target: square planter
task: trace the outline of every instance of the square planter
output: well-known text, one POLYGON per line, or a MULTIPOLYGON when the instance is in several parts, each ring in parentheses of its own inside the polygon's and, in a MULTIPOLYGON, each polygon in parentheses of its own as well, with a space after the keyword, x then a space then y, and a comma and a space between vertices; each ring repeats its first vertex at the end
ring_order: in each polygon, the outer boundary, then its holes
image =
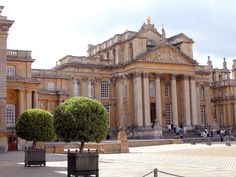
POLYGON ((46 153, 45 149, 34 149, 26 148, 24 152, 25 152, 25 166, 36 165, 45 166, 46 164, 46 153))
POLYGON ((67 169, 68 173, 68 177, 70 177, 70 175, 74 175, 74 176, 78 177, 78 175, 83 175, 86 177, 89 175, 96 175, 96 177, 99 177, 98 160, 99 155, 97 150, 95 151, 88 150, 81 153, 78 151, 72 151, 68 150, 68 154, 67 158, 68 162, 68 167, 67 169))

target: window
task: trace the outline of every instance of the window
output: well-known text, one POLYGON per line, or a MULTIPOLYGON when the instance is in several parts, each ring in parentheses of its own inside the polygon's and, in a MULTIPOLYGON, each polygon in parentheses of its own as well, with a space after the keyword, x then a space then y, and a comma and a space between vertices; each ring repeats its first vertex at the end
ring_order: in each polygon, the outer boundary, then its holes
POLYGON ((101 84, 101 97, 104 98, 109 98, 109 82, 107 79, 105 82, 104 80, 101 84))
POLYGON ((107 58, 109 61, 109 50, 107 53, 107 58))
POLYGON ((7 126, 15 126, 15 105, 9 104, 7 104, 6 107, 6 112, 7 122, 7 126))
POLYGON ((110 127, 110 105, 104 105, 104 107, 108 113, 108 127, 110 127))
POLYGON ((48 90, 53 91, 55 90, 55 83, 51 82, 48 82, 48 90))
POLYGON ((156 93, 155 85, 155 81, 150 81, 149 84, 149 93, 151 97, 155 97, 156 93))
POLYGON ((205 92, 204 87, 202 84, 200 87, 200 91, 199 89, 200 93, 200 100, 203 101, 204 99, 204 97, 205 93, 203 92, 205 92))
POLYGON ((167 96, 168 98, 169 94, 169 84, 170 83, 166 82, 164 84, 164 90, 165 96, 167 96))
POLYGON ((6 71, 7 69, 6 74, 7 72, 7 76, 15 76, 15 67, 13 66, 7 66, 6 71))
POLYGON ((166 125, 168 125, 172 124, 172 115, 171 108, 171 104, 166 104, 166 125))
POLYGON ((133 59, 133 43, 130 43, 129 46, 129 59, 133 59))
POLYGON ((94 98, 95 94, 94 96, 94 81, 93 80, 89 80, 88 83, 88 97, 94 98))
POLYGON ((79 80, 75 80, 73 81, 74 91, 74 96, 80 96, 80 84, 79 80))
POLYGON ((116 49, 113 49, 112 53, 113 55, 113 60, 116 61, 116 49))
POLYGON ((201 125, 201 126, 205 126, 205 106, 201 106, 200 109, 201 113, 200 111, 201 125))

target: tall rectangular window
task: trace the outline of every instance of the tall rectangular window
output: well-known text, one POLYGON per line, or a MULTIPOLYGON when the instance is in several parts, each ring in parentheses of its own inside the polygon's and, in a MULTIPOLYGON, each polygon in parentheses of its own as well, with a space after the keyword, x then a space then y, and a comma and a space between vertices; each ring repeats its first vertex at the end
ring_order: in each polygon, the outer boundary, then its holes
POLYGON ((156 95, 155 82, 156 81, 150 81, 149 84, 149 94, 151 97, 155 97, 156 95))
POLYGON ((109 81, 105 80, 107 81, 103 81, 101 84, 101 97, 104 98, 109 98, 109 81))
POLYGON ((201 106, 200 109, 201 113, 200 111, 201 125, 204 126, 205 126, 205 106, 201 106))
POLYGON ((74 94, 74 96, 80 96, 80 84, 79 80, 73 80, 74 94))
POLYGON ((171 108, 172 110, 171 105, 172 104, 166 104, 166 125, 168 125, 172 124, 172 113, 171 108))
POLYGON ((7 104, 6 107, 6 112, 7 122, 7 126, 15 126, 15 105, 9 104, 7 104))
POLYGON ((110 127, 110 105, 104 105, 104 106, 108 113, 108 127, 110 127))
POLYGON ((55 83, 51 82, 48 82, 48 90, 53 91, 55 90, 55 83))
POLYGON ((166 97, 169 97, 169 91, 170 93, 169 88, 169 84, 170 83, 166 82, 164 84, 164 93, 166 97))
POLYGON ((94 82, 93 80, 89 80, 88 83, 88 97, 93 98, 95 97, 94 90, 95 89, 94 82))
POLYGON ((15 67, 13 66, 7 66, 6 70, 7 76, 15 76, 15 67))

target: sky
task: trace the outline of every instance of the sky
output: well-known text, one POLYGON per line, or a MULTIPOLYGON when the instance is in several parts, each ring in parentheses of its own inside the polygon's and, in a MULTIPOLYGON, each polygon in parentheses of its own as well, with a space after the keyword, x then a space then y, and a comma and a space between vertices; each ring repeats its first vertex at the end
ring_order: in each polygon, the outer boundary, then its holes
POLYGON ((67 55, 82 56, 87 56, 87 48, 88 44, 96 44, 101 43, 117 34, 121 34, 127 30, 138 31, 148 15, 152 18, 152 22, 160 33, 163 24, 166 32, 166 38, 182 32, 194 40, 193 52, 194 58, 200 64, 207 64, 207 56, 210 56, 214 67, 222 69, 224 56, 226 59, 228 68, 231 69, 232 65, 232 60, 236 58, 236 0, 0 0, 0 5, 4 6, 2 15, 7 16, 9 20, 15 21, 9 31, 8 41, 7 45, 8 49, 21 50, 28 50, 32 51, 32 58, 36 59, 32 66, 33 68, 42 69, 49 69, 56 65, 56 61, 67 55))

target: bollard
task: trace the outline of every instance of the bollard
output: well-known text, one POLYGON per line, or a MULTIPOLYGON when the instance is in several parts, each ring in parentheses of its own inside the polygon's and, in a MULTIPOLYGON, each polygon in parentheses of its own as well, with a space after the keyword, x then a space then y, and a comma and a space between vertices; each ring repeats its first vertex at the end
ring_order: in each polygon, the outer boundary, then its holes
POLYGON ((158 171, 156 167, 154 170, 154 177, 158 177, 158 171))
POLYGON ((228 138, 225 144, 227 145, 225 146, 231 146, 231 142, 229 140, 229 138, 228 138))
POLYGON ((210 145, 212 144, 210 138, 208 136, 207 141, 207 143, 205 144, 210 145))

